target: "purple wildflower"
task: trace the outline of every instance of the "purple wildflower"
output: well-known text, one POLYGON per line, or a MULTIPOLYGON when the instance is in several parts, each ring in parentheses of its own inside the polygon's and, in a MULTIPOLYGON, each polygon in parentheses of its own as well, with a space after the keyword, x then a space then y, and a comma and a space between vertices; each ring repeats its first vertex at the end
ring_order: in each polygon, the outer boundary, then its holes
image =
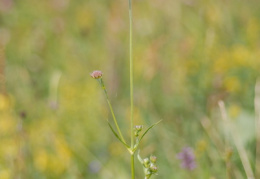
POLYGON ((184 147, 181 152, 177 155, 177 158, 181 160, 181 167, 188 170, 192 170, 196 168, 195 156, 192 148, 188 147, 184 147))

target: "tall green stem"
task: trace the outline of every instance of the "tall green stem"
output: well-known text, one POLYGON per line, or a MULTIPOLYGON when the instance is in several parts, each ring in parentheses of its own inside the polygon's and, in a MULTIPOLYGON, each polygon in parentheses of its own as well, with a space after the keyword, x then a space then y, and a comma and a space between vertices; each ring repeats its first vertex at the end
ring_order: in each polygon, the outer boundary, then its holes
POLYGON ((119 132, 119 134, 123 142, 125 142, 125 140, 118 125, 114 112, 111 104, 108 97, 106 88, 105 87, 104 83, 101 77, 99 80, 100 84, 103 89, 106 96, 106 99, 110 109, 112 116, 118 132, 119 132))
POLYGON ((129 26, 130 24, 129 29, 129 45, 130 61, 130 94, 131 110, 131 118, 130 116, 131 120, 131 147, 133 148, 134 143, 134 139, 133 122, 133 65, 132 48, 132 2, 133 1, 129 0, 129 21, 130 19, 129 26))
POLYGON ((131 154, 131 171, 132 179, 136 178, 135 177, 135 173, 134 160, 134 154, 135 153, 131 154))
MULTIPOLYGON (((133 84, 133 65, 132 48, 132 22, 133 24, 132 15, 132 0, 129 0, 129 46, 130 64, 130 94, 131 112, 130 118, 131 122, 131 148, 133 151, 134 147, 134 132, 133 127, 134 129, 133 118, 133 84)), ((135 153, 131 154, 131 167, 132 179, 135 179, 135 175, 134 160, 134 154, 135 153)))

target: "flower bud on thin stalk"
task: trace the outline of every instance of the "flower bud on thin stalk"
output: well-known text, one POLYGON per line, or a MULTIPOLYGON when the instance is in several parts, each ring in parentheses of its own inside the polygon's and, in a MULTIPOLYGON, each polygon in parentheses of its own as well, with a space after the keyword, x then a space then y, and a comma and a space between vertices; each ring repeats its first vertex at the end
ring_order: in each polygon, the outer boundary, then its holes
POLYGON ((115 116, 114 111, 108 97, 107 91, 104 83, 102 79, 103 73, 101 71, 97 70, 96 70, 94 71, 89 75, 93 78, 96 79, 97 79, 101 86, 105 94, 107 102, 109 106, 112 116, 118 132, 120 137, 123 143, 124 142, 125 144, 125 140, 118 125, 118 123, 115 116))
POLYGON ((142 131, 143 127, 142 125, 138 125, 134 127, 135 135, 135 137, 138 137, 140 132, 142 131))

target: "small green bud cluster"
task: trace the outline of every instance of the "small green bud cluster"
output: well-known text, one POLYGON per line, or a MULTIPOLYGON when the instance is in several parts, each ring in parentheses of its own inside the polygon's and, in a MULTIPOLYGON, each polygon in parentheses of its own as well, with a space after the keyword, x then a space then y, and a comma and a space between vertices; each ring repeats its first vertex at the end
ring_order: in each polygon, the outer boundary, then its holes
POLYGON ((136 137, 138 137, 140 132, 142 131, 143 127, 143 125, 138 125, 134 127, 134 132, 136 137))
POLYGON ((158 168, 156 164, 157 157, 153 155, 151 155, 150 158, 147 158, 143 159, 143 164, 145 176, 146 179, 149 179, 153 174, 157 174, 158 168))

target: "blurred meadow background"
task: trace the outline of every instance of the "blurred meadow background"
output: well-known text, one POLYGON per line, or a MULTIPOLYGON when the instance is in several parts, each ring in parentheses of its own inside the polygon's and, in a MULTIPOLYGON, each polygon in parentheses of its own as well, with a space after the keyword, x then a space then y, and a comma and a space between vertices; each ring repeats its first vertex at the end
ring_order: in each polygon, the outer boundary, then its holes
MULTIPOLYGON (((106 87, 117 117, 125 135, 130 140, 129 62, 129 37, 128 0, 46 0, 42 1, 28 0, 0 0, 0 156, 0 179, 54 179, 58 178, 69 179, 130 179, 130 156, 109 129, 106 119, 113 120, 102 90, 97 82, 88 75, 94 70, 101 70, 106 87)), ((154 154, 158 157, 159 175, 152 178, 173 179, 187 179, 196 178, 200 179, 249 178, 252 174, 259 177, 260 156, 255 148, 259 140, 256 136, 257 113, 260 100, 259 87, 255 88, 260 71, 260 4, 258 0, 133 0, 134 25, 133 29, 134 57, 134 119, 136 125, 148 126, 162 119, 164 120, 148 134, 141 146, 141 156, 145 157, 154 154), (196 169, 188 170, 180 166, 181 161, 176 157, 184 147, 191 147, 195 153, 196 169), (219 105, 219 100, 225 102, 225 109, 222 102, 222 114, 219 105)), ((144 178, 141 164, 136 161, 137 179, 144 178)))

